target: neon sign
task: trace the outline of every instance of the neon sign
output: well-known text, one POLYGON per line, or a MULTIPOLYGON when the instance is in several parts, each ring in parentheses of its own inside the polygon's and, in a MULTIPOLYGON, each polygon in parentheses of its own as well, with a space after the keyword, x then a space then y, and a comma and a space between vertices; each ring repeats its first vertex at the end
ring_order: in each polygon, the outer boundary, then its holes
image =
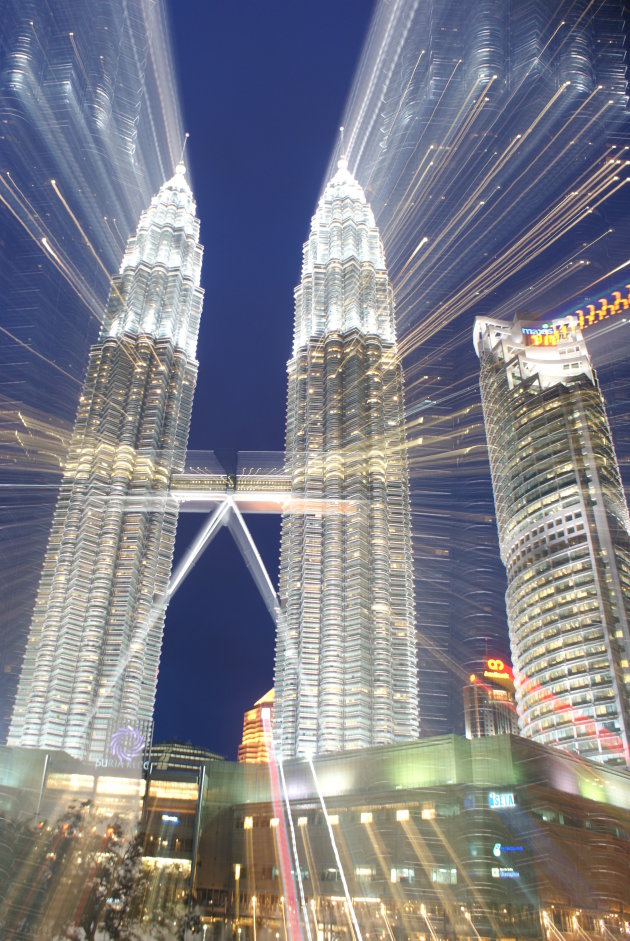
POLYGON ((179 819, 177 816, 163 813, 161 818, 164 823, 168 823, 179 824, 179 819))
POLYGON ((510 867, 492 867, 492 878, 505 878, 516 879, 520 878, 520 873, 512 868, 510 867))
POLYGON ((624 285, 628 293, 622 297, 621 291, 613 291, 609 298, 602 298, 598 300, 599 308, 592 304, 588 304, 585 309, 577 309, 566 322, 538 327, 522 327, 522 333, 525 337, 527 345, 540 346, 556 346, 560 340, 566 339, 570 331, 576 327, 583 332, 593 325, 630 309, 630 285, 624 285))

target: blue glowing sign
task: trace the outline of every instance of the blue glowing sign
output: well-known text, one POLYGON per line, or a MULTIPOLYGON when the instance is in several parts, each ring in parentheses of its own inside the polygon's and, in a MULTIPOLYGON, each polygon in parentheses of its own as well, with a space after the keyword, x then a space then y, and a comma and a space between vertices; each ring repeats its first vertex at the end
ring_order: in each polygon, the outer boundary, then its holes
POLYGON ((516 806, 514 794, 511 792, 497 792, 491 791, 488 795, 488 804, 491 809, 500 809, 513 808, 516 806))
POLYGON ((523 852, 523 846, 517 845, 504 845, 498 842, 493 845, 493 855, 498 858, 502 853, 506 853, 523 852))
POLYGON ((179 818, 176 816, 163 813, 161 818, 164 823, 180 824, 179 818))
POLYGON ((510 867, 492 867, 492 878, 499 878, 516 879, 520 878, 520 873, 510 867))

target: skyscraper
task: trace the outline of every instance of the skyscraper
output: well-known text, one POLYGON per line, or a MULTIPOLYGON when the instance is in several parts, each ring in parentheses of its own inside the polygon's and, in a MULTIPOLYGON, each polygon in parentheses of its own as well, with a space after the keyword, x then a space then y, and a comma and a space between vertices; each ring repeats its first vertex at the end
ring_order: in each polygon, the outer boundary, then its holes
POLYGON ((514 691, 514 679, 511 667, 499 658, 491 657, 484 660, 480 674, 470 674, 468 683, 462 689, 464 709, 465 735, 469 739, 508 733, 518 735, 518 729, 514 691))
POLYGON ((519 724, 523 734, 544 744, 560 746, 596 761, 622 763, 629 760, 630 714, 630 520, 602 396, 581 332, 570 322, 544 329, 517 318, 512 324, 477 317, 474 329, 475 347, 481 361, 481 391, 501 551, 508 578, 506 599, 514 666, 519 724))
POLYGON ((255 702, 254 706, 250 709, 245 711, 244 715, 242 739, 238 749, 238 762, 261 763, 269 762, 269 752, 265 734, 264 709, 271 715, 273 711, 274 695, 274 690, 272 689, 255 702))
POLYGON ((172 472, 183 468, 197 368, 195 353, 203 293, 199 286, 202 256, 193 195, 181 163, 141 216, 137 232, 129 239, 119 272, 113 281, 101 334, 91 353, 49 541, 10 727, 9 744, 64 749, 74 756, 96 760, 107 754, 112 734, 123 728, 141 738, 143 727, 152 720, 164 617, 163 595, 170 577, 177 513, 167 494, 172 472))
POLYGON ((286 455, 294 495, 330 501, 327 511, 285 515, 282 526, 280 589, 281 610, 277 638, 275 677, 274 736, 283 757, 358 748, 412 738, 419 734, 411 537, 404 420, 403 379, 396 345, 393 295, 386 268, 382 243, 363 191, 342 157, 318 204, 304 250, 301 282, 296 289, 293 355, 289 361, 286 455))

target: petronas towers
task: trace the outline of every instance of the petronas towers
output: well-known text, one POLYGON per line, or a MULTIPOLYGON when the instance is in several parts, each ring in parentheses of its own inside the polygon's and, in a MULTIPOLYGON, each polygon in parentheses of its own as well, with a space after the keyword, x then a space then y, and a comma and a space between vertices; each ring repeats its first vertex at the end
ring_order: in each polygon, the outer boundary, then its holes
MULTIPOLYGON (((276 662, 274 736, 278 753, 286 757, 379 745, 417 737, 419 724, 410 516, 404 426, 403 377, 396 346, 393 296, 385 265, 382 243, 364 193, 342 158, 320 201, 304 251, 302 279, 297 289, 294 345, 289 367, 286 462, 293 490, 303 509, 283 517, 276 662)), ((47 551, 11 723, 9 745, 66 750, 77 757, 102 761, 122 731, 139 746, 151 724, 177 519, 177 504, 169 496, 172 474, 183 470, 197 369, 196 345, 202 301, 200 282, 202 253, 193 197, 181 164, 141 217, 113 283, 100 338, 92 348, 47 551)))

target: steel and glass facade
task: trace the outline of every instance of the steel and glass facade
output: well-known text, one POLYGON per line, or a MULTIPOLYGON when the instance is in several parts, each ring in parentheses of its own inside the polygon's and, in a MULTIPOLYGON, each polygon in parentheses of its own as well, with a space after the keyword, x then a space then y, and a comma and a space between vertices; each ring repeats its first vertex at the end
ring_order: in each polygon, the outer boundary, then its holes
POLYGON ((277 747, 284 757, 352 749, 418 736, 418 705, 411 535, 405 436, 402 370, 396 347, 393 296, 381 240, 363 190, 342 160, 320 199, 304 249, 302 277, 295 293, 295 328, 293 354, 288 366, 286 461, 291 474, 293 495, 305 498, 305 513, 284 516, 282 530, 279 621, 276 650, 274 728, 277 747), (317 512, 309 512, 308 499, 319 500, 317 512))
POLYGON ((630 520, 602 396, 582 335, 569 321, 558 329, 531 327, 525 319, 509 323, 476 318, 474 343, 481 362, 481 391, 501 551, 508 578, 506 601, 515 674, 517 703, 521 733, 542 743, 562 747, 599 762, 627 763, 630 728, 630 520))
POLYGON ((113 733, 123 728, 140 743, 152 720, 164 618, 164 597, 170 576, 177 518, 177 506, 167 498, 172 472, 183 469, 197 369, 195 355, 203 293, 199 286, 202 255, 192 193, 181 164, 142 214, 136 234, 129 239, 118 275, 114 278, 100 338, 92 348, 46 554, 10 728, 9 744, 64 750, 76 757, 98 760, 108 753, 113 733))

